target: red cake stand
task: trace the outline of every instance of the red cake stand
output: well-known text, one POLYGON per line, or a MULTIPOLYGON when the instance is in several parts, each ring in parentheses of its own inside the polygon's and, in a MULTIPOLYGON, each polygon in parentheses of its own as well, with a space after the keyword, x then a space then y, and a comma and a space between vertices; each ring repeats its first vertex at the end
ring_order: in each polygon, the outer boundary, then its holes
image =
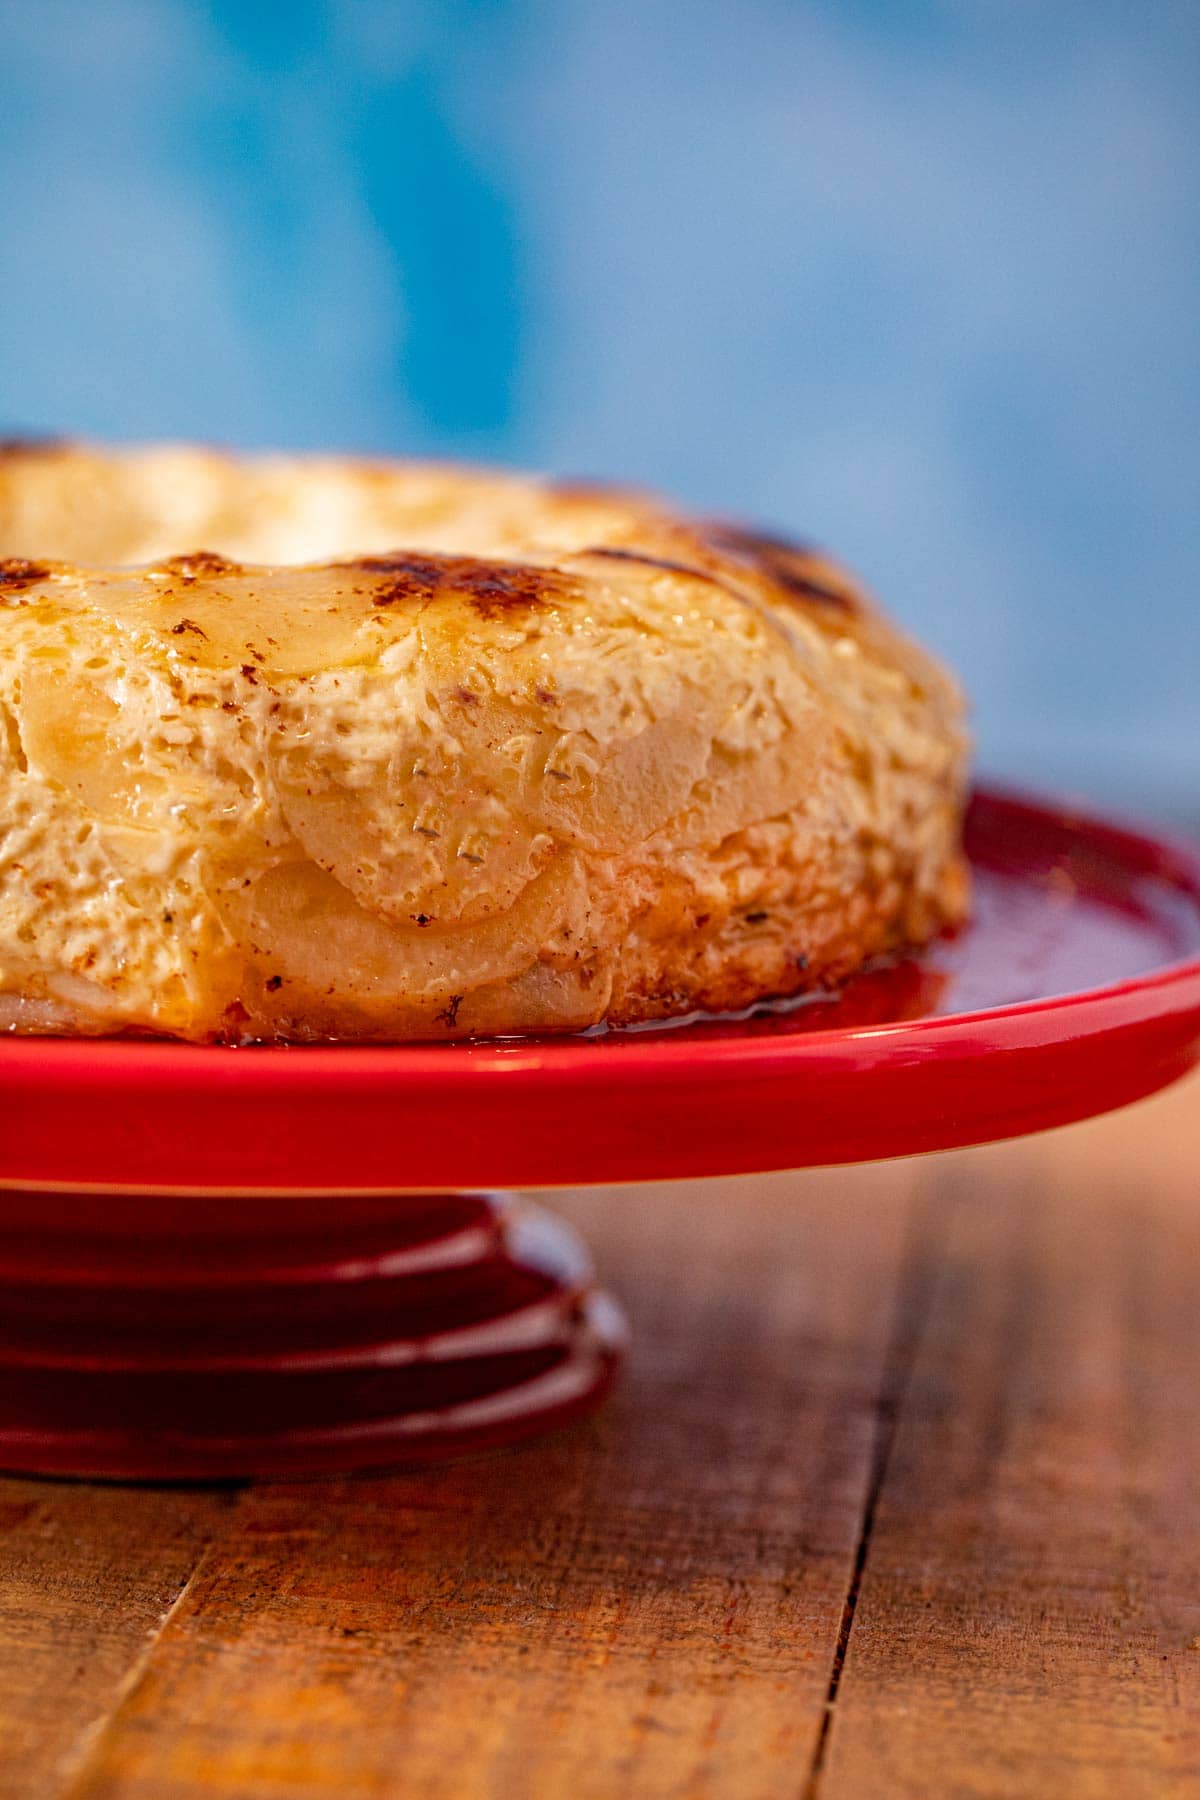
POLYGON ((0 1043, 0 1466, 28 1471, 180 1479, 299 1473, 421 1460, 512 1441, 588 1410, 612 1381, 624 1329, 575 1236, 548 1214, 493 1190, 727 1173, 886 1157, 1026 1133, 1113 1108, 1172 1082, 1200 1058, 1200 858, 1188 851, 1058 808, 986 792, 974 799, 967 830, 976 888, 972 925, 919 959, 863 975, 838 997, 732 1019, 564 1039, 374 1048, 198 1048, 157 1041, 9 1038, 0 1043))

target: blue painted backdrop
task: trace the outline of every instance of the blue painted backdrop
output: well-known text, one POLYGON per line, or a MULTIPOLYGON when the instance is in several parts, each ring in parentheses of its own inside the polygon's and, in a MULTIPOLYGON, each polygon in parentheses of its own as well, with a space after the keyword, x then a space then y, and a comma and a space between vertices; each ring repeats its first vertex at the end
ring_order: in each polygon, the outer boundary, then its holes
POLYGON ((358 447, 481 457, 650 481, 702 506, 735 509, 827 540, 860 567, 889 604, 960 665, 975 695, 983 758, 990 766, 1153 807, 1195 807, 1200 771, 1200 359, 1200 6, 1152 0, 732 0, 398 0, 0 0, 0 413, 6 423, 119 437, 192 436, 244 444, 358 447))

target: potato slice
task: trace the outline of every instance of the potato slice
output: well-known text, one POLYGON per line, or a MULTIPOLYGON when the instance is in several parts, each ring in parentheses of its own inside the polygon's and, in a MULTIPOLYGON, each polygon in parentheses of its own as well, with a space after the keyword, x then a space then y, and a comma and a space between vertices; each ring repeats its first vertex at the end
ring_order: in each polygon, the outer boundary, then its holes
POLYGON ((189 797, 177 771, 154 767, 141 744, 130 741, 128 730, 123 730, 120 707, 100 683, 82 677, 72 665, 41 661, 28 666, 22 677, 19 719, 21 738, 31 768, 72 795, 90 814, 108 823, 149 828, 172 803, 189 797))
POLYGON ((400 927, 367 910, 329 874, 307 860, 278 865, 258 880, 249 897, 249 925, 256 961, 283 1010, 300 995, 325 993, 334 974, 339 991, 357 1005, 380 1010, 462 992, 514 975, 530 966, 545 946, 581 935, 586 923, 586 897, 577 861, 560 855, 505 913, 471 924, 400 927))
POLYGON ((380 578, 355 566, 317 572, 302 567, 260 568, 230 563, 206 553, 195 553, 132 576, 116 572, 91 575, 88 586, 88 605, 126 627, 149 629, 170 639, 180 659, 208 669, 248 668, 267 677, 306 675, 373 659, 383 647, 411 629, 417 608, 379 605, 380 578))

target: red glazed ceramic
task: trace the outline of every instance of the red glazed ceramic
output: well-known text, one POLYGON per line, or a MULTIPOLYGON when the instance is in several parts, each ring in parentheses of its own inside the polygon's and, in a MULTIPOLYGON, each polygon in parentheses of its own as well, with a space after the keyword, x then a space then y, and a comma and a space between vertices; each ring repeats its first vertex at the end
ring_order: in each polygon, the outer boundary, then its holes
POLYGON ((181 1478, 298 1472, 422 1459, 508 1441, 586 1410, 609 1385, 622 1338, 619 1314, 595 1289, 579 1242, 550 1217, 491 1198, 490 1189, 694 1176, 886 1157, 1030 1132, 1122 1105, 1175 1080, 1200 1058, 1200 858, 1189 850, 1058 807, 982 791, 967 824, 976 895, 971 926, 919 958, 862 975, 841 994, 750 1016, 554 1040, 384 1047, 218 1048, 150 1041, 10 1038, 0 1043, 0 1465, 35 1470, 181 1478))

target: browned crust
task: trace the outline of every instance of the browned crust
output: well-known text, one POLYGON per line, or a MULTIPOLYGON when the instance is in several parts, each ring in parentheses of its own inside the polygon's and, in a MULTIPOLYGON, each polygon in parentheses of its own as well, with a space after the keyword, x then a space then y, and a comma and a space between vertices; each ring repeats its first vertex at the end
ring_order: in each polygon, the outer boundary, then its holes
POLYGON ((398 551, 346 560, 342 566, 383 578, 372 600, 378 607, 430 601, 439 595, 453 594, 464 598, 479 617, 486 620, 515 619, 545 609, 575 595, 579 589, 556 570, 526 563, 508 563, 484 558, 413 553, 398 551))
POLYGON ((0 559, 0 590, 17 591, 42 583, 50 578, 52 571, 48 564, 23 558, 0 559))

